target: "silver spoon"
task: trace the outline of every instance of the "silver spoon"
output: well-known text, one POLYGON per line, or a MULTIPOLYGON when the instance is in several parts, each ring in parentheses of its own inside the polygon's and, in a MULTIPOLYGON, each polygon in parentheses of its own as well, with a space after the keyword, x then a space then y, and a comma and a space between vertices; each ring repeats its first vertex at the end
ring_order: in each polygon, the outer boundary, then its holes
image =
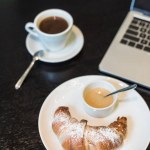
POLYGON ((32 68, 37 60, 40 60, 44 55, 44 50, 40 50, 36 52, 35 52, 33 56, 32 61, 21 77, 19 79, 15 85, 15 89, 18 90, 21 86, 23 82, 32 68))
POLYGON ((107 97, 114 94, 122 92, 129 90, 134 89, 137 87, 137 84, 132 84, 134 85, 131 85, 127 87, 123 88, 111 93, 104 96, 105 97, 107 97))

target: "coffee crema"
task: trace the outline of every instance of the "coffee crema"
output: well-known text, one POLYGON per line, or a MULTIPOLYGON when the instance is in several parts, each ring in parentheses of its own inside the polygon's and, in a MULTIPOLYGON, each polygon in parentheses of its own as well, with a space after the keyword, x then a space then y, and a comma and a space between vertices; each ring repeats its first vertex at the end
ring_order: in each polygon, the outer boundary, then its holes
POLYGON ((89 88, 91 89, 87 89, 85 93, 84 91, 84 98, 87 103, 88 104, 93 107, 96 108, 103 108, 107 107, 113 103, 113 97, 112 95, 107 97, 103 97, 111 92, 108 91, 108 90, 101 88, 89 88))
POLYGON ((68 24, 66 20, 61 17, 55 16, 52 16, 48 17, 42 20, 39 25, 39 29, 43 32, 49 34, 56 34, 62 32, 68 28, 68 24))

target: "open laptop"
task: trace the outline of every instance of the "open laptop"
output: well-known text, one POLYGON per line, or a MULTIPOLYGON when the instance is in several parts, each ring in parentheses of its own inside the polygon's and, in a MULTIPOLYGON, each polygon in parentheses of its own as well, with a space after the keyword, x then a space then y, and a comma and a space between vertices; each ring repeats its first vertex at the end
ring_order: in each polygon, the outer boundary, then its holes
POLYGON ((99 70, 106 73, 131 81, 132 81, 145 87, 150 88, 150 0, 132 0, 130 10, 119 30, 112 42, 105 55, 99 65, 99 70))

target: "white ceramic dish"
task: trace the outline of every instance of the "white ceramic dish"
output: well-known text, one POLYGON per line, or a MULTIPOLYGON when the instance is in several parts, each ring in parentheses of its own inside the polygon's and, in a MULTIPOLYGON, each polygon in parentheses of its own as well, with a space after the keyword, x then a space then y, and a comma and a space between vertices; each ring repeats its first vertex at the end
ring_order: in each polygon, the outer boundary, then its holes
POLYGON ((128 120, 128 132, 123 144, 120 148, 120 150, 145 150, 149 144, 150 138, 150 113, 149 109, 144 100, 135 90, 131 90, 120 94, 119 97, 119 102, 117 108, 108 116, 104 118, 95 118, 87 115, 82 107, 80 99, 82 94, 82 88, 88 83, 97 81, 101 79, 108 81, 114 85, 118 89, 127 86, 126 84, 121 81, 111 78, 103 76, 96 76, 86 76, 75 78, 71 80, 67 81, 59 86, 51 92, 44 102, 42 106, 40 111, 38 124, 39 128, 39 132, 43 143, 48 150, 63 150, 58 140, 51 127, 54 111, 60 106, 68 106, 72 116, 78 118, 79 120, 84 119, 88 120, 88 124, 97 126, 102 125, 107 125, 114 121, 119 116, 126 116, 128 120))
MULTIPOLYGON (((101 88, 106 90, 110 92, 108 93, 111 93, 115 91, 116 91, 116 89, 113 85, 106 81, 102 80, 98 80, 97 82, 92 82, 86 86, 85 87, 82 92, 83 92, 82 96, 83 98, 81 99, 83 104, 83 107, 84 109, 87 113, 88 114, 94 117, 99 118, 105 117, 109 115, 114 109, 117 101, 118 95, 119 94, 115 94, 111 97, 113 97, 113 101, 112 104, 109 105, 109 106, 101 108, 96 108, 88 104, 85 97, 87 96, 85 96, 89 91, 89 89, 97 88, 101 88)), ((105 100, 99 100, 100 101, 98 102, 103 101, 105 100)), ((96 93, 95 91, 94 93, 96 93)), ((105 101, 106 102, 106 98, 105 101)), ((97 101, 96 99, 95 101, 97 101)), ((99 95, 100 97, 100 94, 99 95)))
MULTIPOLYGON (((66 45, 66 47, 60 51, 52 52, 49 51, 49 53, 43 57, 41 61, 51 63, 56 63, 65 61, 70 59, 74 57, 80 52, 82 48, 84 43, 84 39, 83 35, 81 31, 78 27, 74 25, 72 28, 72 31, 70 39, 66 45)), ((32 56, 36 51, 37 51, 41 49, 45 49, 38 39, 30 34, 29 33, 26 39, 26 45, 27 49, 32 56)))

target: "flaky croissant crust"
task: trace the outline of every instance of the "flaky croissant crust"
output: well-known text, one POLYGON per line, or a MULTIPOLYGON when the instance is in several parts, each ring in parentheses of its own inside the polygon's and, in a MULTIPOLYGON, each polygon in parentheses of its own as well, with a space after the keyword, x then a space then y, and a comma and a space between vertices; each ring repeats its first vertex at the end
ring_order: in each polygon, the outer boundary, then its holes
POLYGON ((127 131, 127 118, 125 117, 118 117, 116 121, 107 126, 93 126, 87 125, 87 120, 83 120, 79 121, 75 118, 72 118, 68 107, 62 106, 55 111, 54 118, 52 124, 52 128, 54 132, 57 136, 62 146, 65 150, 113 150, 119 147, 122 143, 127 131))

